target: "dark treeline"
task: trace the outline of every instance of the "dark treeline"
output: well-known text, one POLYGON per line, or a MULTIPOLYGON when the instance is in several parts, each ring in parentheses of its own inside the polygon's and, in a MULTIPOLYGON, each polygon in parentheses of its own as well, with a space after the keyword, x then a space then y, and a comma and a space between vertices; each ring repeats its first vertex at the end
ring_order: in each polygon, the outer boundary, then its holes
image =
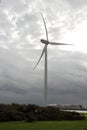
POLYGON ((23 105, 12 103, 14 104, 0 104, 0 121, 21 121, 23 120, 31 122, 34 121, 43 121, 47 120, 45 121, 54 120, 82 120, 86 118, 78 113, 74 112, 68 112, 59 110, 59 108, 55 107, 43 107, 35 105, 30 104, 28 105, 23 105))

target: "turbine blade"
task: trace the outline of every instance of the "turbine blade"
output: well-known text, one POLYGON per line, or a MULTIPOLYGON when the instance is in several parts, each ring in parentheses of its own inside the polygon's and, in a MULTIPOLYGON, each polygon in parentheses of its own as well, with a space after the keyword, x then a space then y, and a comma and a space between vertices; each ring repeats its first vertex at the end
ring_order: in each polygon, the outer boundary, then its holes
POLYGON ((46 44, 42 51, 41 55, 38 61, 33 69, 34 71, 35 69, 39 63, 42 57, 45 52, 45 49, 47 45, 46 44))
POLYGON ((73 45, 73 44, 61 43, 53 42, 49 42, 49 44, 54 45, 73 45))
POLYGON ((41 17, 42 17, 45 29, 46 34, 46 38, 48 42, 48 33, 46 23, 44 18, 41 12, 40 13, 41 17))

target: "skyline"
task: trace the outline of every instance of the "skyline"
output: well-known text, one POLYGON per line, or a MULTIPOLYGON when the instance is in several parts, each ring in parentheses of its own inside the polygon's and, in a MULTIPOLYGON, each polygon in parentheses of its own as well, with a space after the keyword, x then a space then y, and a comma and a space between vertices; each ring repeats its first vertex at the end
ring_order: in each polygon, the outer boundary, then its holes
POLYGON ((44 67, 43 69, 44 58, 43 58, 35 71, 33 73, 33 68, 39 57, 44 46, 40 42, 41 38, 45 39, 44 26, 41 18, 38 12, 42 12, 44 16, 46 21, 49 34, 49 40, 52 41, 67 43, 71 44, 75 44, 75 46, 63 47, 55 47, 49 45, 48 53, 48 103, 51 104, 79 104, 86 105, 87 93, 86 95, 87 89, 87 64, 86 60, 87 54, 87 40, 86 36, 87 30, 86 26, 87 20, 87 1, 85 0, 54 0, 55 1, 50 0, 46 1, 40 0, 35 1, 25 0, 18 0, 20 1, 14 0, 2 0, 0 6, 0 52, 1 52, 0 59, 0 102, 4 102, 8 103, 13 102, 23 103, 44 104, 44 99, 43 94, 44 88, 43 84, 44 80, 43 73, 44 67))

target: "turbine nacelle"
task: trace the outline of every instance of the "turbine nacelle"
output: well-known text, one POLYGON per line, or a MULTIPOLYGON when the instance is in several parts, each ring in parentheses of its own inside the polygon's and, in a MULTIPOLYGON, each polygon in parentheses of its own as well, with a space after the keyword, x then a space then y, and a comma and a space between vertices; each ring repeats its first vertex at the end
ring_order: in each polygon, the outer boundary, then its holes
POLYGON ((42 39, 41 38, 41 42, 45 44, 46 45, 50 44, 49 43, 49 41, 42 39))

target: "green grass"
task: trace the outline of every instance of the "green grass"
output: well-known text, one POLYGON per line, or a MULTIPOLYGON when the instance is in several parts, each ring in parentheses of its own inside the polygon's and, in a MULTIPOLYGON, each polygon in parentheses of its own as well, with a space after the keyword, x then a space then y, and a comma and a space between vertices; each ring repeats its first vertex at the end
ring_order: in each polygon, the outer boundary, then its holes
POLYGON ((35 122, 31 123, 23 122, 8 122, 0 123, 0 130, 84 130, 84 128, 87 128, 87 120, 83 120, 85 121, 49 121, 35 122))

